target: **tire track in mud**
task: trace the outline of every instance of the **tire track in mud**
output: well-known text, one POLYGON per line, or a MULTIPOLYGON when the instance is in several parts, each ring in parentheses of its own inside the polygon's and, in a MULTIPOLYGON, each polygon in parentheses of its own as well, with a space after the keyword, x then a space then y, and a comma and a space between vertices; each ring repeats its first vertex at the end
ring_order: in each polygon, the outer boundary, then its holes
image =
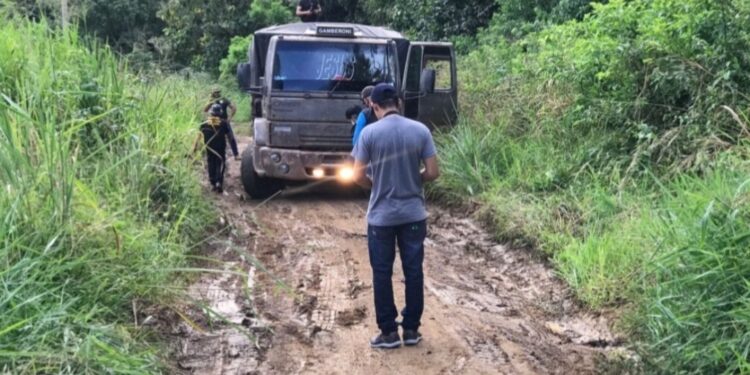
MULTIPOLYGON (((228 311, 227 321, 199 331, 182 322, 177 347, 183 348, 175 356, 180 372, 220 374, 364 374, 373 372, 443 374, 547 374, 596 373, 596 363, 622 342, 609 331, 607 319, 580 308, 569 291, 546 265, 523 250, 513 250, 497 243, 472 220, 431 205, 425 256, 425 310, 421 331, 426 339, 419 346, 387 351, 369 349, 368 340, 377 331, 372 303, 371 276, 366 246, 365 196, 336 189, 315 189, 294 195, 284 194, 266 203, 244 200, 239 176, 238 161, 230 164, 226 194, 215 199, 235 235, 228 239, 235 251, 225 251, 213 244, 207 255, 222 258, 230 268, 253 273, 249 280, 252 292, 244 296, 241 276, 204 275, 191 288, 191 294, 206 304, 228 311), (222 292, 207 295, 193 291, 218 285, 222 292), (244 342, 234 336, 240 331, 253 334, 254 342, 244 342), (216 301, 234 301, 222 305, 216 301)), ((394 271, 394 288, 398 308, 403 307, 403 278, 398 257, 394 271)))

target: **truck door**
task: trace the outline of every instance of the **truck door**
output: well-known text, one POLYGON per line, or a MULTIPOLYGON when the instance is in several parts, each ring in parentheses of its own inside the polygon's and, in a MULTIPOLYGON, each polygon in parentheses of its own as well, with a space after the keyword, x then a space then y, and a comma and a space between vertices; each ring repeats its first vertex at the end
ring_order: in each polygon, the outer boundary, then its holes
POLYGON ((458 109, 455 55, 452 43, 422 42, 412 42, 409 48, 402 86, 405 105, 404 112, 405 116, 422 122, 432 129, 442 127, 452 126, 456 122, 458 109))

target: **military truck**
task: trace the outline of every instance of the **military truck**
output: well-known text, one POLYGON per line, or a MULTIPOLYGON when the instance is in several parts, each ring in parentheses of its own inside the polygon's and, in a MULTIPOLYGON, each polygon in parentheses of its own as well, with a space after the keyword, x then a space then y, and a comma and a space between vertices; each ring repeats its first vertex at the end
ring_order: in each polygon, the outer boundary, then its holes
POLYGON ((360 92, 365 86, 388 82, 396 87, 401 97, 403 115, 421 121, 433 129, 452 125, 457 117, 457 89, 455 55, 452 44, 440 42, 410 42, 401 34, 387 28, 344 23, 296 23, 269 27, 256 31, 248 55, 249 61, 238 66, 237 75, 240 88, 250 96, 253 142, 242 152, 241 179, 246 192, 253 198, 269 197, 289 182, 334 179, 346 183, 351 181, 353 174, 351 157, 353 127, 345 117, 345 110, 354 105, 361 105, 360 92))

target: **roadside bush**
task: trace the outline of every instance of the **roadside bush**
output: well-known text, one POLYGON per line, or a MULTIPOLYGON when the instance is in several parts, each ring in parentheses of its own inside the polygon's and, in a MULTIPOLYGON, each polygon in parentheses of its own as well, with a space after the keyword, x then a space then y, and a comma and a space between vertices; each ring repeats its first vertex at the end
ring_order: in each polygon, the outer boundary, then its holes
POLYGON ((643 307, 639 315, 644 320, 634 326, 643 341, 640 351, 651 354, 646 357, 654 369, 661 373, 700 373, 725 374, 750 372, 750 296, 748 282, 750 278, 750 182, 746 168, 744 173, 714 173, 702 179, 682 178, 673 185, 673 190, 663 198, 663 204, 653 212, 659 216, 651 219, 653 225, 649 231, 652 238, 659 240, 652 245, 658 255, 648 264, 643 307))
POLYGON ((254 37, 249 35, 245 37, 236 36, 232 38, 228 51, 227 56, 221 60, 219 69, 220 73, 220 80, 226 85, 237 86, 236 75, 236 69, 239 63, 248 62, 248 52, 254 37))
POLYGON ((679 4, 666 0, 628 2, 617 0, 605 5, 594 5, 594 14, 584 22, 575 22, 547 29, 531 40, 528 48, 535 51, 535 67, 550 80, 575 83, 578 94, 574 109, 575 121, 582 126, 612 127, 622 135, 622 147, 634 157, 645 152, 646 160, 664 166, 687 170, 707 168, 715 153, 737 143, 744 126, 731 118, 733 113, 747 108, 748 98, 742 92, 750 81, 750 57, 744 52, 750 48, 750 12, 738 14, 740 1, 718 2, 686 1, 679 4))
POLYGON ((202 197, 196 173, 186 154, 195 136, 197 99, 195 88, 177 79, 160 80, 154 84, 143 84, 122 68, 110 49, 81 42, 75 28, 55 32, 45 24, 6 17, 0 29, 0 185, 3 191, 0 195, 0 265, 0 371, 19 374, 46 373, 98 374, 103 373, 160 373, 160 354, 146 344, 147 331, 132 328, 132 303, 146 304, 170 297, 175 275, 171 270, 182 265, 193 241, 204 227, 211 214, 202 197))
POLYGON ((558 25, 539 15, 560 12, 563 2, 545 3, 532 12, 511 1, 500 7, 490 27, 477 37, 480 46, 462 59, 460 66, 462 123, 448 134, 439 137, 441 163, 445 172, 437 184, 438 193, 481 202, 491 217, 498 237, 517 244, 535 246, 552 259, 560 274, 586 303, 593 307, 622 306, 632 313, 622 326, 630 333, 650 373, 750 373, 748 333, 747 226, 748 125, 750 66, 750 6, 746 1, 613 0, 605 4, 592 4, 591 13, 569 1, 568 21, 558 25), (525 13, 527 22, 501 23, 510 10, 525 13))

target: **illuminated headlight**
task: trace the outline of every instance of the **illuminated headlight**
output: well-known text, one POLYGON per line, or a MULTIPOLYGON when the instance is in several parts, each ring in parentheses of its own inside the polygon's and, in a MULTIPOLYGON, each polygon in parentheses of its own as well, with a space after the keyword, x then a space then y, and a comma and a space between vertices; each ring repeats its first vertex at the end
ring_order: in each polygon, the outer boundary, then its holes
POLYGON ((354 175, 354 171, 352 167, 343 167, 338 170, 338 178, 343 181, 349 181, 353 180, 354 175))
POLYGON ((323 178, 325 175, 325 171, 321 168, 314 168, 312 171, 312 176, 315 178, 323 178))

